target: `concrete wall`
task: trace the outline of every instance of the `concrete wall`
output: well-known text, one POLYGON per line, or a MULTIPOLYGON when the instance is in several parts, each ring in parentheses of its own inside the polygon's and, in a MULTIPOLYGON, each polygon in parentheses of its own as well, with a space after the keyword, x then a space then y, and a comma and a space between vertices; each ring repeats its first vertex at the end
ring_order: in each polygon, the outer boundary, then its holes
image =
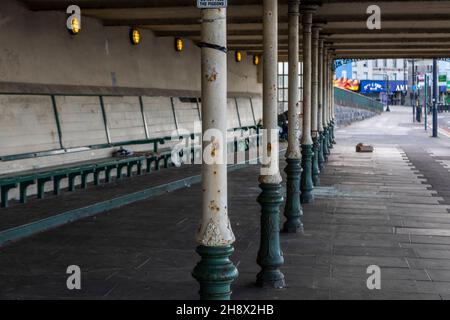
POLYGON ((106 117, 110 135, 111 142, 115 143, 123 141, 140 140, 146 139, 144 123, 140 106, 139 97, 105 97, 103 98, 106 117))
POLYGON ((336 117, 335 115, 337 127, 346 126, 356 121, 359 121, 379 115, 379 113, 372 111, 350 107, 336 105, 336 117))
MULTIPOLYGON (((34 83, 43 84, 78 85, 153 88, 196 91, 200 91, 200 49, 192 42, 185 38, 185 49, 181 52, 174 51, 174 38, 158 38, 149 30, 141 30, 142 40, 140 45, 134 46, 129 42, 129 27, 105 27, 99 20, 82 16, 81 33, 72 37, 66 28, 67 15, 63 12, 50 11, 46 12, 31 12, 19 2, 11 0, 2 0, 0 14, 0 44, 0 82, 34 83)), ((243 62, 237 63, 234 59, 234 52, 229 52, 228 57, 228 88, 229 92, 261 94, 261 84, 257 80, 257 67, 253 65, 251 57, 244 56, 243 62)))
MULTIPOLYGON (((63 12, 50 11, 34 12, 27 9, 21 2, 13 0, 2 0, 0 13, 0 115, 0 156, 59 149, 62 143, 63 148, 74 148, 107 143, 109 134, 111 142, 143 139, 170 136, 176 128, 193 131, 195 121, 200 121, 201 107, 194 101, 179 100, 179 96, 200 97, 200 49, 191 41, 184 39, 184 49, 181 53, 174 50, 174 38, 156 38, 151 30, 141 30, 142 43, 134 47, 129 41, 129 27, 106 27, 98 20, 82 16, 81 33, 75 36, 70 35, 66 27, 67 15, 63 12), (51 96, 43 93, 55 94, 55 104, 61 127, 61 138, 59 134, 51 96), (105 127, 99 94, 105 95, 103 99, 108 131, 105 127), (143 117, 139 100, 140 95, 143 101, 143 117), (30 96, 23 93, 35 93, 30 96)), ((230 112, 229 120, 230 126, 239 126, 234 97, 242 98, 243 109, 248 108, 250 96, 256 101, 255 113, 260 114, 262 86, 258 67, 253 65, 252 58, 244 55, 241 64, 234 61, 234 51, 228 54, 228 90, 230 94, 229 108, 230 112)), ((51 156, 9 161, 0 161, 0 174, 111 156, 113 148, 106 148, 51 156)), ((138 144, 127 147, 136 151, 153 149, 151 144, 138 144)), ((35 193, 33 186, 29 192, 35 193)), ((248 110, 242 112, 248 116, 248 110)), ((10 196, 18 196, 12 192, 10 196)))
POLYGON ((17 154, 42 150, 55 149, 59 147, 56 123, 50 97, 46 96, 0 96, 0 154, 8 154, 12 153, 17 154))
MULTIPOLYGON (((99 97, 61 96, 57 96, 55 99, 61 125, 62 139, 63 146, 67 148, 74 148, 76 147, 107 143, 107 139, 99 97)), ((0 154, 4 153, 0 150, 0 154)))
MULTIPOLYGON (((51 96, 25 95, 0 95, 0 157, 41 151, 60 150, 61 148, 56 118, 58 116, 61 132, 61 144, 64 149, 76 149, 68 153, 14 160, 0 160, 0 174, 12 173, 81 161, 110 157, 118 147, 109 147, 98 149, 78 149, 95 145, 108 143, 108 131, 112 143, 146 139, 146 130, 150 138, 169 137, 173 134, 198 133, 201 128, 201 103, 194 99, 171 97, 142 97, 142 111, 139 97, 134 96, 114 97, 109 96, 103 97, 106 125, 104 119, 99 96, 55 96, 55 114, 51 96)), ((261 114, 261 98, 229 98, 228 103, 228 119, 229 129, 240 127, 238 113, 241 117, 242 127, 255 125, 252 114, 261 114), (256 105, 253 112, 251 105, 256 105)), ((153 151, 153 144, 136 144, 126 145, 127 149, 134 151, 153 151)), ((10 193, 11 198, 18 198, 18 189, 10 193)), ((30 195, 37 193, 33 185, 29 190, 30 195)), ((241 131, 228 133, 230 139, 241 131)), ((51 191, 51 182, 46 185, 46 191, 51 191)), ((170 147, 173 143, 168 141, 164 147, 170 147)), ((67 181, 63 181, 61 187, 67 187, 67 181)))

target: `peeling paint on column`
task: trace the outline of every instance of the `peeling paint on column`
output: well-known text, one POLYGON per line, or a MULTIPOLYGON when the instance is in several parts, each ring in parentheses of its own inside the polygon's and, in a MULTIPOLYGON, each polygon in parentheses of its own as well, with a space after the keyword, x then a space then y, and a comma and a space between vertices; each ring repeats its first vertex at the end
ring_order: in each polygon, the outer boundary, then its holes
POLYGON ((299 16, 300 18, 299 9, 299 5, 300 1, 293 1, 289 3, 288 15, 289 14, 289 61, 288 110, 288 148, 286 154, 286 159, 301 159, 300 144, 299 145, 300 122, 299 113, 300 115, 300 103, 299 76, 298 78, 299 70, 299 16))
POLYGON ((209 246, 223 246, 231 244, 235 241, 234 236, 231 230, 231 227, 229 223, 226 225, 225 230, 221 230, 220 223, 218 223, 211 218, 206 225, 204 232, 199 231, 204 235, 198 240, 202 245, 209 246), (231 234, 231 238, 226 236, 227 234, 231 234))
POLYGON ((277 121, 278 101, 277 73, 278 69, 278 36, 277 34, 278 6, 264 6, 263 11, 263 18, 266 24, 270 24, 271 28, 263 28, 264 41, 263 72, 263 128, 267 130, 267 139, 266 150, 263 150, 263 164, 261 167, 261 172, 259 179, 259 183, 280 183, 282 179, 279 171, 278 142, 273 141, 270 131, 274 130, 278 131, 277 121), (264 169, 270 168, 270 171, 264 169))
POLYGON ((211 82, 216 81, 218 76, 218 73, 214 67, 213 66, 212 70, 209 70, 209 71, 206 75, 207 80, 211 82))
MULTIPOLYGON (((202 118, 204 139, 203 144, 202 185, 202 219, 196 237, 197 242, 202 246, 214 247, 231 245, 235 240, 231 227, 227 211, 227 165, 226 161, 227 145, 223 140, 227 137, 227 56, 223 51, 208 47, 202 47, 202 118), (211 130, 218 131, 214 134, 205 134, 211 130)), ((225 48, 226 44, 226 9, 211 9, 202 11, 202 42, 225 48)))

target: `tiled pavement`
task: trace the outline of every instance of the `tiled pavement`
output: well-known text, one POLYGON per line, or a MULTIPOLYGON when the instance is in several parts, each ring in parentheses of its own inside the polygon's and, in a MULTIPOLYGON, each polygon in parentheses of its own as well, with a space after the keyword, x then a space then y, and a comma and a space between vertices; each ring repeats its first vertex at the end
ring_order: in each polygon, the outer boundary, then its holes
MULTIPOLYGON (((257 181, 258 167, 253 166, 229 174, 230 219, 237 239, 233 259, 241 274, 233 286, 235 299, 450 299, 450 221, 447 172, 438 157, 450 157, 450 138, 431 139, 419 125, 411 124, 409 109, 392 108, 393 112, 343 128, 337 132, 337 143, 321 177, 322 187, 315 189, 316 199, 314 204, 304 206, 304 234, 281 234, 281 243, 285 259, 283 270, 289 287, 281 290, 262 290, 254 286, 255 277, 259 269, 255 262, 259 239, 259 207, 256 201, 259 190, 257 181), (368 290, 366 286, 366 268, 373 264, 381 267, 381 290, 368 290), (374 154, 356 154, 353 147, 359 142, 372 143, 375 147, 374 154)), ((194 251, 196 245, 193 238, 200 214, 200 185, 130 205, 23 240, 0 249, 0 297, 12 299, 31 298, 166 299, 196 299, 198 288, 190 273, 198 259, 194 251), (70 291, 66 289, 66 267, 73 264, 80 265, 82 272, 82 291, 70 291)))

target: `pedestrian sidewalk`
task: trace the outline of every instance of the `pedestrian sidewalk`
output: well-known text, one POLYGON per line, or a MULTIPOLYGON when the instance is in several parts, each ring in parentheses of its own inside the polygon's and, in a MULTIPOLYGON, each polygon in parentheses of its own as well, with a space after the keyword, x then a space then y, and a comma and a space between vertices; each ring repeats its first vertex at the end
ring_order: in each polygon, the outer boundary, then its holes
MULTIPOLYGON (((450 174, 442 163, 450 154, 450 141, 443 138, 433 140, 417 126, 411 123, 409 109, 393 108, 392 112, 339 129, 336 133, 337 144, 321 176, 321 186, 315 189, 315 202, 304 206, 304 234, 280 234, 285 263, 281 269, 285 275, 288 287, 280 290, 259 289, 254 284, 259 267, 256 263, 260 228, 260 208, 256 200, 259 193, 258 180, 259 167, 255 165, 231 172, 229 176, 229 214, 236 239, 233 260, 241 273, 233 286, 233 299, 450 299, 450 205, 442 183, 437 183, 436 176, 450 174), (367 268, 372 265, 381 267, 381 290, 367 289, 367 268), (358 142, 374 144, 375 153, 355 153, 355 147, 358 142), (432 159, 421 163, 411 155, 423 152, 432 159)), ((201 213, 201 185, 195 184, 190 187, 131 204, 16 242, 0 250, 0 297, 12 299, 35 298, 146 299, 198 299, 198 283, 189 275, 199 258, 195 252, 194 236, 201 213), (82 290, 69 291, 66 287, 66 270, 69 265, 79 265, 82 273, 82 290)))

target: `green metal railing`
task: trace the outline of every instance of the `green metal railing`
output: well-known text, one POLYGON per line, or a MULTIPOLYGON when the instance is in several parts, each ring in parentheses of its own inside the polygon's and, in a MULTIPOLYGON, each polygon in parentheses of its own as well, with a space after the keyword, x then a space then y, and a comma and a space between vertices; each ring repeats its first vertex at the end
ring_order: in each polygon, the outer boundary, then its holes
POLYGON ((350 107, 372 111, 379 113, 383 113, 383 104, 380 102, 373 99, 357 93, 347 90, 336 87, 334 87, 334 93, 335 101, 338 105, 350 107))

